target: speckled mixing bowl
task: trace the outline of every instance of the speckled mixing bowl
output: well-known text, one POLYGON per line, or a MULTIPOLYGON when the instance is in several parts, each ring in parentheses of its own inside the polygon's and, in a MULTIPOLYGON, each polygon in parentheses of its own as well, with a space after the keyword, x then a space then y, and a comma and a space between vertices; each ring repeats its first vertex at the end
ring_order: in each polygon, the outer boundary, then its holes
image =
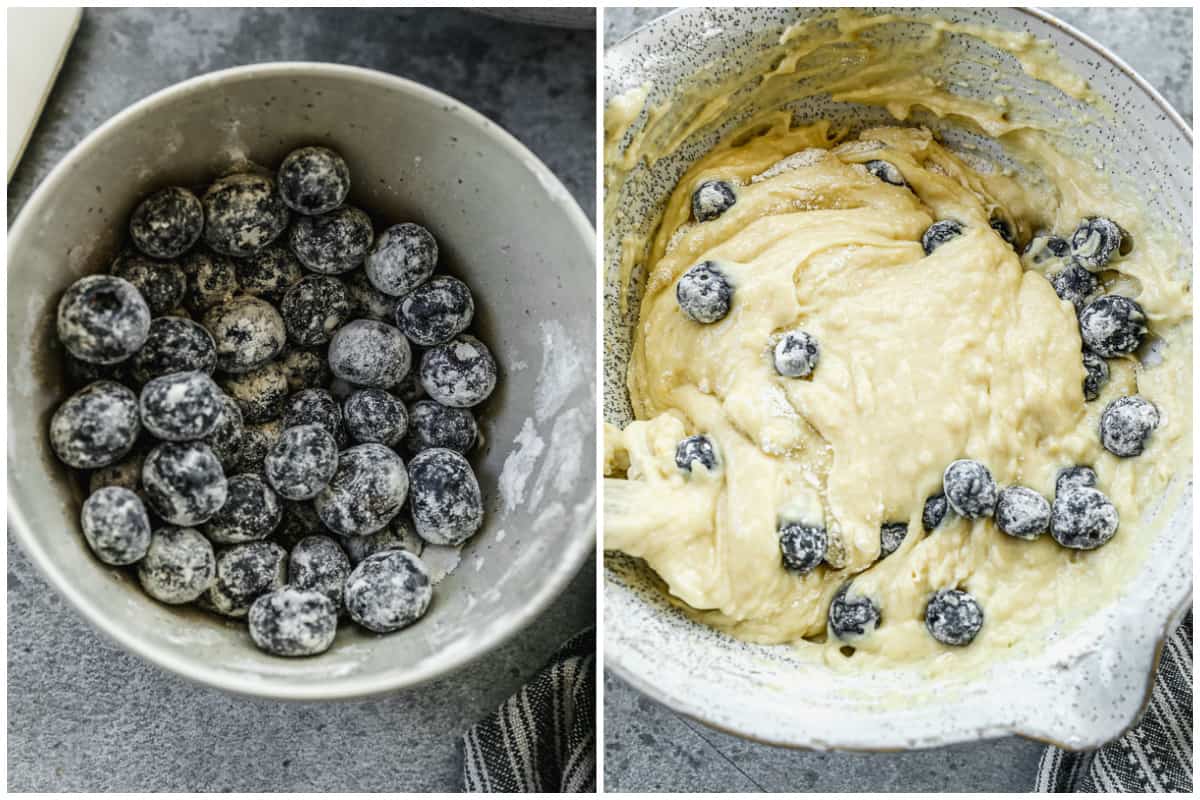
POLYGON ((487 652, 533 620, 567 584, 594 546, 594 400, 594 231, 574 200, 544 165, 509 134, 452 98, 392 75, 338 65, 287 63, 242 67, 192 79, 142 100, 97 129, 68 154, 34 193, 10 231, 8 257, 8 464, 9 529, 49 582, 93 625, 135 654, 191 679, 235 692, 286 699, 337 699, 384 692, 435 678, 487 652), (493 351, 502 372, 498 390, 483 408, 484 447, 473 459, 488 509, 484 527, 461 551, 459 566, 437 587, 429 614, 410 629, 379 638, 347 623, 330 651, 316 658, 287 660, 257 651, 244 628, 198 610, 165 606, 150 599, 128 575, 94 559, 79 530, 80 489, 50 451, 46 423, 63 397, 62 352, 53 335, 57 298, 76 277, 105 269, 122 241, 126 219, 139 198, 160 185, 209 181, 243 159, 275 166, 290 149, 308 143, 326 143, 344 154, 354 179, 350 202, 387 220, 420 222, 436 234, 444 269, 468 282, 478 302, 474 326, 493 351))
MULTIPOLYGON (((1080 750, 1113 739, 1134 722, 1145 702, 1164 634, 1190 602, 1192 582, 1192 499, 1190 463, 1143 522, 1160 528, 1136 577, 1114 591, 1114 602, 1072 629, 1051 631, 1034 657, 1003 662, 981 674, 933 679, 917 670, 882 673, 836 672, 799 656, 792 647, 746 644, 693 621, 666 600, 661 584, 641 561, 614 553, 605 555, 605 665, 640 690, 684 714, 747 738, 788 746, 872 750, 922 747, 1017 734, 1080 750)), ((627 236, 642 237, 654 229, 666 198, 689 165, 758 109, 748 83, 782 55, 779 38, 788 25, 825 11, 821 9, 686 9, 661 17, 608 50, 605 65, 605 101, 648 85, 646 107, 671 109, 651 122, 658 129, 640 140, 679 141, 679 146, 653 163, 614 170, 605 205, 605 417, 621 426, 631 417, 625 380, 637 302, 621 313, 621 243, 627 236), (701 114, 698 87, 720 85, 733 78, 748 84, 714 120, 701 114)), ((1085 78, 1116 112, 1101 123, 1070 129, 1080 145, 1095 153, 1118 183, 1138 192, 1154 217, 1172 228, 1191 256, 1191 131, 1165 101, 1127 66, 1094 41, 1040 11, 1013 9, 886 9, 1020 31, 1051 41, 1069 70, 1085 78)), ((1078 102, 1025 74, 1015 60, 978 41, 947 34, 942 43, 962 56, 936 75, 962 93, 990 100, 998 83, 1011 83, 1021 108, 1069 118, 1078 102)), ((891 120, 883 109, 834 103, 826 95, 788 104, 804 119, 832 118, 855 128, 891 120)), ((910 123, 925 124, 951 143, 962 142, 1003 158, 993 142, 926 113, 916 113, 910 123)), ((608 156, 615 162, 646 129, 647 115, 639 114, 608 156)))

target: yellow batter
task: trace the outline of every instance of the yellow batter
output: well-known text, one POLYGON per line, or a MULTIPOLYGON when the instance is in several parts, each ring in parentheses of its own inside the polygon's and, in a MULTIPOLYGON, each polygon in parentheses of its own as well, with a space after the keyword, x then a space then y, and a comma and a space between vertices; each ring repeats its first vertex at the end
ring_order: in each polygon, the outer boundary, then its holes
MULTIPOLYGON (((830 662, 847 661, 840 640, 824 641, 829 600, 848 578, 882 608, 883 623, 873 635, 854 642, 853 666, 888 666, 937 657, 982 661, 1028 642, 1033 631, 1094 609, 1113 597, 1152 533, 1138 519, 1159 497, 1190 446, 1190 285, 1171 277, 1179 247, 1090 167, 1059 155, 1035 130, 994 131, 1011 149, 1035 158, 1048 184, 1027 185, 974 158, 969 165, 919 126, 865 129, 852 140, 825 121, 795 127, 786 111, 756 121, 752 135, 734 135, 692 166, 675 189, 653 239, 629 248, 649 255, 628 380, 635 423, 606 431, 605 547, 644 558, 678 599, 708 623, 751 641, 816 645, 830 662), (1112 375, 1099 400, 1084 402, 1080 338, 1073 306, 1059 299, 1044 275, 1063 265, 1025 263, 988 225, 997 216, 1015 223, 1019 243, 1043 228, 1068 238, 1082 217, 1109 216, 1133 235, 1134 249, 1102 275, 1107 288, 1137 298, 1165 346, 1163 363, 1148 369, 1132 358, 1109 361, 1112 375), (943 468, 958 457, 981 460, 1001 485, 1025 484, 1052 500, 1056 471, 1072 464, 1091 464, 1123 521, 1114 539, 1096 552, 1077 552, 1058 546, 1048 534, 1033 542, 1007 537, 988 519, 972 523, 951 514, 933 533, 924 533, 920 517, 926 498, 940 491, 943 468), (1142 457, 1118 460, 1098 445, 1098 416, 1110 399, 1135 392, 1153 400, 1164 418, 1142 457), (948 587, 967 589, 982 605, 986 623, 972 645, 958 650, 938 644, 923 628, 924 606, 933 591, 948 587), (700 325, 681 314, 674 291, 678 277, 700 261, 716 261, 735 286, 731 313, 716 324, 700 325), (831 538, 826 564, 801 577, 782 568, 777 530, 781 518, 825 525, 831 538), (781 333, 800 327, 820 341, 820 362, 810 379, 782 378, 772 366, 771 349, 781 333), (714 178, 736 186, 737 203, 714 221, 695 223, 689 205, 696 186, 714 178), (682 473, 674 463, 676 444, 696 432, 714 440, 722 462, 714 472, 682 473), (921 233, 941 218, 959 220, 966 233, 925 256, 921 233), (909 533, 898 551, 880 561, 880 525, 907 521, 909 533), (887 185, 861 166, 876 158, 898 167, 908 187, 887 185)), ((842 78, 841 90, 921 104, 916 58, 899 53, 862 79, 894 84, 853 87, 842 78)), ((926 103, 986 127, 988 112, 929 84, 926 103)))

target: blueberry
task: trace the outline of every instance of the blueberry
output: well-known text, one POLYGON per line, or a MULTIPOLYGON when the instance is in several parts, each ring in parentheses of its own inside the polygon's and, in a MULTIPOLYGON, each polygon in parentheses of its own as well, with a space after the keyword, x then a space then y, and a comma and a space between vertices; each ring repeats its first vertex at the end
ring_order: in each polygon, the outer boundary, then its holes
POLYGON ((219 461, 208 446, 197 442, 176 443, 168 441, 153 448, 145 459, 142 478, 145 494, 151 508, 164 520, 174 525, 189 526, 207 522, 224 506, 228 495, 226 478, 219 461))
POLYGON ((937 528, 943 521, 948 511, 948 503, 945 493, 940 492, 927 498, 923 508, 922 519, 922 525, 925 532, 930 532, 937 528))
POLYGON ((130 360, 131 374, 134 379, 143 384, 155 378, 174 373, 196 371, 211 374, 216 366, 216 354, 215 343, 206 329, 192 320, 179 317, 167 316, 152 320, 145 344, 130 360))
POLYGON ((314 505, 323 523, 333 532, 343 536, 365 535, 383 528, 398 514, 408 495, 409 477, 403 462, 397 454, 380 444, 368 443, 349 448, 340 453, 336 470, 330 483, 315 496, 314 505))
POLYGON ((937 641, 950 646, 965 646, 971 643, 982 627, 984 618, 980 605, 971 595, 964 591, 956 589, 943 589, 936 592, 927 603, 925 614, 925 624, 928 631, 937 641))
POLYGON ((208 189, 202 199, 205 213, 204 239, 212 249, 224 255, 239 257, 248 256, 270 245, 287 227, 290 217, 288 209, 276 192, 273 180, 265 176, 250 174, 233 174, 217 180, 208 189))
POLYGON ((1071 252, 1074 261, 1092 271, 1099 271, 1122 249, 1123 231, 1115 222, 1103 217, 1085 218, 1073 234, 1071 240, 1071 252))
POLYGON ((308 501, 293 501, 281 498, 281 519, 271 538, 286 549, 291 550, 301 541, 310 536, 322 533, 324 529, 312 503, 308 501))
POLYGON ((1046 232, 1042 231, 1035 234, 1021 255, 1029 259, 1033 264, 1037 265, 1053 259, 1065 258, 1070 252, 1070 243, 1065 239, 1046 232))
POLYGON ((260 476, 252 474, 239 474, 227 480, 227 500, 209 520, 202 530, 213 543, 225 544, 236 544, 262 540, 270 536, 280 521, 282 513, 279 498, 260 476))
POLYGON ((309 388, 322 388, 330 382, 332 375, 325 360, 320 352, 298 349, 288 349, 278 362, 287 382, 289 392, 296 392, 309 388))
POLYGON ((179 187, 166 187, 151 194, 138 205, 130 219, 129 232, 134 244, 140 251, 153 258, 168 259, 181 255, 192 247, 200 237, 204 224, 204 211, 200 200, 189 190, 179 187))
POLYGON ((97 381, 71 395, 55 412, 50 423, 50 437, 52 448, 59 459, 69 466, 79 469, 91 469, 115 463, 131 451, 141 431, 137 397, 129 388, 112 381, 97 381))
POLYGON ((478 426, 470 410, 444 406, 432 400, 419 400, 411 406, 408 421, 408 434, 405 440, 405 445, 411 455, 430 448, 443 448, 466 454, 475 444, 478 438, 478 426))
POLYGON ((1093 469, 1087 466, 1070 466, 1060 470, 1056 477, 1055 490, 1056 496, 1073 487, 1096 488, 1098 480, 1097 475, 1093 469))
POLYGON ((467 460, 459 453, 444 448, 430 448, 416 455, 409 461, 408 470, 410 482, 410 509, 417 534, 426 541, 438 545, 457 545, 464 542, 478 531, 482 523, 484 514, 481 491, 475 476, 467 460))
POLYGON ((432 598, 432 584, 428 570, 418 557, 404 550, 390 550, 367 557, 354 568, 345 586, 345 604, 351 619, 363 627, 378 633, 388 633, 411 625, 426 613, 432 598))
POLYGON ((1086 401, 1091 401, 1097 399, 1109 378, 1110 372, 1106 361, 1090 351, 1084 350, 1082 356, 1082 360, 1085 371, 1085 375, 1082 386, 1083 393, 1086 401))
POLYGON ((391 550, 405 550, 419 557, 426 543, 414 531, 410 522, 401 514, 395 518, 388 526, 374 533, 363 536, 341 537, 341 544, 352 564, 356 565, 371 555, 391 550))
POLYGON ((473 336, 462 334, 446 343, 432 347, 422 355, 419 373, 421 383, 430 398, 444 405, 457 408, 475 407, 490 396, 496 386, 498 369, 492 354, 485 345, 473 336))
POLYGON ((1132 457, 1140 455, 1143 451, 1147 440, 1160 421, 1160 415, 1155 405, 1141 397, 1135 395, 1120 397, 1110 402, 1101 415, 1099 427, 1101 445, 1111 453, 1119 457, 1132 457))
POLYGON ((90 474, 88 484, 88 491, 93 494, 106 487, 120 487, 139 494, 141 487, 141 473, 146 453, 135 450, 123 459, 107 466, 96 469, 90 474))
POLYGON ((401 298, 395 313, 397 327, 414 343, 426 346, 441 344, 466 330, 473 318, 474 304, 470 290, 461 280, 448 276, 439 276, 432 278, 401 298))
POLYGON ((115 260, 110 269, 112 275, 130 282, 139 292, 150 310, 151 316, 161 316, 169 313, 182 305, 187 289, 187 277, 178 265, 169 261, 156 261, 135 251, 125 251, 115 260))
POLYGON ((999 235, 1001 239, 1011 246, 1016 246, 1016 236, 1013 224, 1008 220, 998 216, 993 216, 989 221, 989 227, 999 235))
POLYGON ((235 269, 239 287, 246 294, 263 298, 273 303, 278 303, 289 289, 304 277, 303 269, 298 259, 285 247, 278 243, 274 243, 257 252, 235 262, 235 269))
POLYGON ((1051 534, 1055 541, 1065 547, 1081 550, 1091 550, 1100 547, 1112 538, 1119 526, 1119 515, 1116 508, 1103 493, 1094 488, 1078 485, 1067 485, 1057 493, 1052 507, 1051 534))
POLYGON ((150 380, 142 389, 139 405, 142 423, 146 430, 159 439, 178 442, 202 439, 211 433, 216 426, 222 411, 221 390, 205 372, 194 371, 174 373, 150 380))
POLYGON ((349 296, 344 286, 337 278, 328 276, 310 276, 298 282, 288 290, 281 303, 280 310, 290 342, 301 347, 310 347, 326 343, 338 328, 350 318, 351 306, 349 296))
POLYGON ((259 649, 274 655, 289 657, 317 655, 326 651, 333 644, 337 628, 337 610, 331 601, 322 593, 286 588, 263 595, 253 602, 248 615, 248 625, 251 638, 259 649))
POLYGON ((232 301, 239 291, 235 264, 232 260, 222 255, 202 250, 194 250, 180 259, 180 266, 187 279, 187 287, 184 304, 195 315, 201 315, 210 308, 232 301))
POLYGON ((1145 314, 1139 304, 1128 298, 1118 295, 1104 295, 1087 305, 1080 313, 1079 320, 1080 332, 1084 345, 1098 355, 1107 358, 1133 353, 1141 344, 1147 331, 1145 314))
POLYGON ((403 223, 389 228, 377 239, 374 246, 365 259, 365 272, 371 284, 381 292, 396 297, 402 296, 413 290, 432 276, 438 261, 438 245, 432 234, 422 226, 412 223, 403 223))
POLYGON ((329 275, 340 274, 354 269, 361 265, 371 246, 374 236, 371 220, 362 210, 349 206, 342 206, 332 211, 316 216, 303 216, 297 219, 290 232, 289 239, 292 250, 303 265, 313 272, 329 275))
POLYGON ((285 403, 283 418, 284 427, 289 428, 302 425, 315 424, 322 427, 333 436, 339 447, 345 445, 347 438, 343 418, 342 408, 327 390, 318 388, 302 390, 290 396, 285 403))
POLYGON ((263 467, 267 479, 280 495, 291 500, 304 500, 313 498, 327 486, 336 473, 339 461, 336 441, 325 428, 311 424, 285 428, 281 436, 271 447, 264 458, 263 467))
POLYGON ((963 235, 964 229, 962 223, 951 219, 935 221, 922 235, 921 242, 925 254, 929 255, 939 247, 948 242, 963 235))
POLYGON ((355 320, 338 329, 330 343, 328 353, 329 366, 335 376, 355 385, 386 389, 396 385, 411 369, 412 356, 410 345, 399 329, 385 323, 371 320, 355 320))
POLYGON ((351 304, 351 319, 371 319, 381 321, 393 321, 397 304, 397 298, 379 291, 371 283, 364 269, 357 269, 341 277, 351 304))
POLYGON ((282 438, 283 428, 281 421, 277 419, 266 422, 245 425, 241 439, 236 460, 239 471, 249 473, 265 473, 264 461, 271 448, 282 438))
POLYGON ((282 369, 278 363, 269 363, 251 371, 239 374, 229 375, 222 379, 221 386, 237 403, 245 423, 260 423, 279 418, 282 413, 284 403, 287 397, 287 381, 282 369))
POLYGON ((828 622, 829 632, 839 640, 850 642, 870 634, 877 628, 881 620, 881 612, 875 601, 864 595, 851 597, 849 593, 851 582, 845 582, 834 596, 828 612, 828 622))
POLYGON ((285 204, 294 211, 307 215, 324 214, 337 208, 346 200, 350 187, 350 175, 348 166, 342 157, 330 149, 317 146, 298 148, 287 155, 280 166, 277 176, 280 196, 285 204))
POLYGON ((1096 293, 1100 287, 1099 279, 1092 273, 1078 264, 1069 264, 1063 269, 1047 277, 1060 300, 1061 299, 1072 303, 1078 313, 1096 293))
POLYGON ((999 494, 995 512, 996 525, 1003 533, 1020 539, 1035 540, 1049 527, 1051 515, 1051 505, 1043 496, 1031 489, 1021 486, 1010 486, 1002 490, 999 494))
POLYGON ((278 545, 268 542, 256 541, 228 548, 216 556, 215 578, 207 591, 207 598, 212 609, 226 616, 237 618, 246 616, 255 600, 262 595, 281 589, 286 582, 286 565, 288 554, 278 545))
POLYGON ((71 285, 60 300, 57 311, 57 334, 64 347, 79 360, 96 364, 112 364, 125 360, 143 346, 149 333, 151 313, 145 300, 133 284, 124 279, 107 275, 91 275, 80 279, 71 285))
POLYGON ((676 298, 682 312, 688 319, 703 324, 711 324, 721 320, 729 313, 735 288, 714 261, 706 261, 692 267, 681 276, 676 285, 676 298))
POLYGON ((793 522, 781 524, 779 531, 779 545, 782 555, 782 562, 785 569, 801 575, 809 573, 824 561, 828 548, 828 536, 825 528, 817 526, 808 526, 793 522))
POLYGON ((168 604, 183 604, 196 600, 208 589, 215 577, 216 563, 213 548, 207 539, 193 528, 166 527, 154 531, 145 555, 138 564, 137 571, 139 580, 145 592, 155 599, 168 604))
POLYGON ((693 472, 693 462, 699 462, 701 466, 710 471, 715 470, 719 461, 714 444, 706 435, 694 435, 684 439, 676 446, 675 463, 680 470, 687 472, 693 472))
POLYGON ((81 512, 81 525, 86 541, 95 554, 102 562, 112 565, 127 565, 137 562, 145 555, 150 543, 151 535, 150 522, 142 501, 134 492, 127 488, 108 486, 92 493, 83 504, 81 512))
POLYGON ((404 378, 394 387, 390 391, 406 403, 412 403, 425 397, 425 391, 420 381, 419 370, 411 370, 409 374, 404 378))
POLYGON ((350 560, 340 546, 330 536, 311 536, 300 541, 292 550, 288 559, 288 583, 295 588, 307 591, 319 591, 327 597, 340 609, 343 604, 343 590, 351 571, 350 560))
POLYGON ((782 376, 794 378, 806 377, 816 368, 820 354, 818 342, 812 335, 802 330, 797 329, 785 333, 774 346, 774 365, 777 372, 782 376))
POLYGON ((907 535, 908 525, 904 522, 894 522, 881 524, 880 535, 880 559, 885 558, 899 549, 907 535))
POLYGON ((408 425, 408 414, 401 400, 380 389, 368 388, 353 392, 344 403, 343 412, 345 428, 351 439, 357 443, 377 442, 394 448, 403 437, 408 425))
POLYGON ((214 428, 203 440, 212 450, 226 472, 233 472, 237 466, 244 433, 244 422, 238 403, 226 394, 220 393, 221 410, 214 428))
POLYGON ((997 487, 988 469, 981 462, 965 459, 953 461, 946 469, 943 476, 943 488, 949 505, 958 514, 968 519, 978 519, 992 515, 997 499, 997 487))
POLYGON ((283 319, 275 308, 265 301, 249 296, 240 296, 229 302, 214 306, 205 313, 202 323, 212 336, 216 348, 218 368, 230 373, 246 373, 261 367, 274 359, 283 349, 286 339, 286 332, 283 319))
POLYGON ((907 185, 902 173, 895 165, 887 161, 881 160, 871 160, 863 163, 868 173, 887 184, 903 187, 907 185))
POLYGON ((736 203, 736 194, 733 186, 727 182, 719 180, 711 180, 701 183, 692 196, 692 211, 694 219, 698 222, 706 222, 719 217, 736 203))

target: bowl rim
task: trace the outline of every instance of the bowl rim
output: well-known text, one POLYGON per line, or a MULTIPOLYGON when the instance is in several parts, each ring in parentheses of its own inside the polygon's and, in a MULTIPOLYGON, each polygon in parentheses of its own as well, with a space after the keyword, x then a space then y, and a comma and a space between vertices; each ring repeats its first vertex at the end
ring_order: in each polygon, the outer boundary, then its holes
MULTIPOLYGON (((678 694, 664 695, 657 687, 621 659, 619 645, 609 650, 610 640, 606 637, 604 655, 605 667, 631 687, 684 717, 699 722, 712 729, 756 743, 796 750, 882 753, 907 748, 857 746, 847 743, 821 745, 755 733, 743 726, 736 726, 729 722, 719 723, 709 719, 704 706, 691 702, 687 696, 678 694)), ((1084 45, 1100 58, 1114 66, 1156 105, 1191 145, 1193 141, 1192 128, 1163 96, 1126 62, 1098 41, 1070 24, 1039 8, 1015 7, 1010 9, 1054 28, 1084 45)), ((1190 585, 1188 590, 1161 622, 1161 629, 1156 639, 1141 701, 1128 717, 1119 733, 1109 741, 1119 738, 1134 728, 1151 701, 1161 655, 1167 640, 1193 602, 1194 588, 1190 585)), ((679 7, 644 22, 604 49, 607 87, 608 71, 616 61, 608 57, 617 51, 630 48, 636 40, 665 19, 704 12, 704 7, 679 7)), ((1091 750, 1104 743, 1088 741, 1073 744, 1031 734, 1010 726, 1005 730, 996 730, 975 738, 953 737, 927 747, 993 739, 1009 734, 1069 751, 1091 750)), ((893 12, 904 12, 903 8, 888 8, 893 12)), ((602 585, 608 587, 607 576, 602 585)), ((607 95, 601 99, 607 103, 607 95)))
MULTIPOLYGON (((291 676, 265 674, 249 688, 234 672, 212 667, 200 657, 186 656, 143 639, 135 630, 112 624, 103 611, 84 601, 31 530, 23 512, 10 470, 8 482, 8 528, 47 583, 95 629, 127 651, 160 668, 196 683, 243 696, 296 701, 324 701, 360 699, 405 689, 446 676, 500 647, 538 617, 574 578, 596 546, 595 511, 552 562, 552 572, 530 592, 518 612, 506 617, 440 663, 431 658, 404 672, 386 672, 365 676, 340 676, 318 683, 289 683, 291 676)), ((90 157, 93 143, 133 119, 198 90, 210 89, 221 82, 269 77, 325 77, 364 82, 401 93, 435 106, 453 106, 457 117, 488 135, 495 144, 534 173, 552 201, 565 211, 572 227, 588 247, 595 262, 595 230, 580 206, 558 177, 529 149, 504 128, 456 98, 412 80, 373 69, 324 62, 286 61, 238 66, 197 75, 154 92, 119 111, 76 143, 30 194, 9 231, 7 252, 9 264, 33 224, 30 209, 67 179, 75 166, 90 157)))

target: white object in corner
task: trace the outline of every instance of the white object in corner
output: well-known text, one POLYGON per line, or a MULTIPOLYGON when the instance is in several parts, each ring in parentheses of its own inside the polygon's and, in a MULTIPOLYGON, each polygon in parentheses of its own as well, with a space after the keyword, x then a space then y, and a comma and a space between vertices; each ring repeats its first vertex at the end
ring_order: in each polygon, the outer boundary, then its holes
POLYGON ((82 10, 69 8, 9 8, 8 13, 8 82, 7 177, 11 179, 60 69, 69 46, 79 25, 82 10))

